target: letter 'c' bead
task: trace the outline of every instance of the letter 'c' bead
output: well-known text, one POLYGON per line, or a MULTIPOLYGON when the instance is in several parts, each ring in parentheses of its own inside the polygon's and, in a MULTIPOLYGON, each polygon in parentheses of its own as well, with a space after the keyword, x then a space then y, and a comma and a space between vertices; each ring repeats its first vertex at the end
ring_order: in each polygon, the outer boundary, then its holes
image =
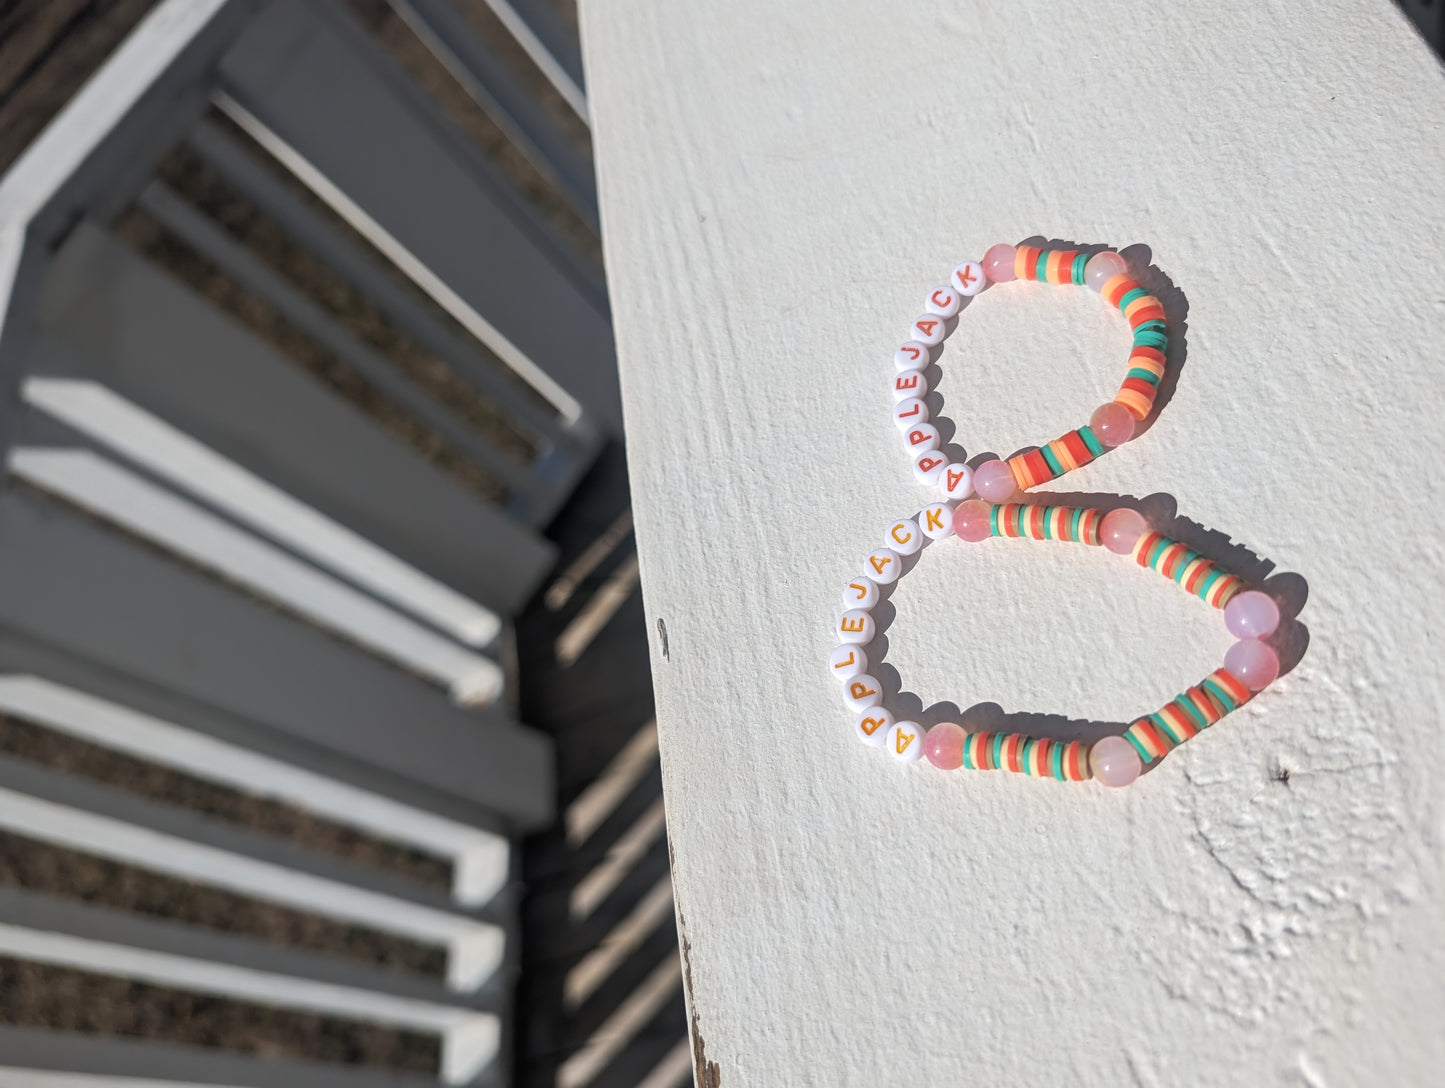
POLYGON ((892 524, 885 534, 887 546, 903 556, 915 554, 922 546, 923 534, 918 524, 910 519, 903 519, 892 524))

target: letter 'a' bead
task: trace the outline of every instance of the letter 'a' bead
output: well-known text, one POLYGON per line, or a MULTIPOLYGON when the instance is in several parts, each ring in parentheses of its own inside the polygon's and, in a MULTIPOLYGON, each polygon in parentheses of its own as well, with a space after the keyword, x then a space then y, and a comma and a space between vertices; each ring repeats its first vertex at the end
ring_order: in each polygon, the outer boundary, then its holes
POLYGON ((903 556, 915 554, 922 547, 923 537, 919 524, 910 519, 903 519, 892 524, 885 534, 887 547, 903 556))
POLYGON ((893 416, 896 426, 901 430, 906 431, 929 420, 929 412, 927 406, 920 398, 910 398, 898 402, 894 408, 893 416))
POLYGON ((896 370, 900 372, 908 370, 920 370, 929 365, 931 358, 927 345, 913 340, 904 343, 895 354, 894 361, 896 370))
POLYGON ((931 347, 941 344, 946 337, 947 331, 946 319, 934 313, 929 313, 918 316, 911 327, 910 333, 914 340, 931 347))
POLYGON ((933 540, 940 540, 952 535, 953 510, 947 503, 937 502, 924 507, 920 512, 917 519, 919 527, 926 536, 933 540))
POLYGON ((860 646, 846 643, 835 648, 829 655, 830 672, 840 681, 846 681, 866 671, 868 666, 867 656, 860 646))
POLYGON ((853 609, 843 613, 838 625, 838 634, 841 642, 848 644, 866 644, 872 641, 876 630, 875 622, 869 612, 859 609, 853 609))
POLYGON ((867 560, 868 578, 881 585, 891 584, 897 580, 901 572, 901 560, 899 554, 893 550, 885 547, 870 553, 867 560))
POLYGON ((921 452, 937 450, 941 444, 941 436, 938 430, 933 425, 926 423, 921 423, 906 430, 904 434, 905 446, 911 457, 921 452))
POLYGON ((893 715, 881 706, 876 706, 863 711, 855 721, 854 730, 856 736, 866 745, 873 747, 881 747, 885 742, 894 723, 893 715))
POLYGON ((890 728, 885 741, 885 747, 890 756, 904 763, 915 763, 923 754, 923 738, 925 731, 917 722, 897 722, 890 728))
POLYGON ((928 451, 918 455, 914 460, 913 469, 915 477, 922 484, 929 487, 935 486, 941 477, 947 464, 947 459, 935 451, 928 451))
POLYGON ((891 387, 895 402, 911 399, 920 399, 928 393, 928 387, 922 371, 918 369, 909 369, 897 373, 891 387))
POLYGON ((958 314, 962 303, 961 295, 947 286, 939 286, 929 296, 925 303, 925 309, 946 319, 954 317, 958 314))
POLYGON ((938 485, 945 497, 957 501, 966 499, 973 493, 973 471, 966 463, 948 462, 939 477, 938 485))
POLYGON ((882 687, 879 681, 873 676, 864 673, 856 676, 845 682, 844 689, 845 702, 853 712, 858 713, 882 703, 882 687))
POLYGON ((860 576, 848 582, 843 592, 843 605, 845 609, 857 609, 868 610, 874 607, 879 599, 879 591, 876 583, 870 578, 866 576, 860 576))

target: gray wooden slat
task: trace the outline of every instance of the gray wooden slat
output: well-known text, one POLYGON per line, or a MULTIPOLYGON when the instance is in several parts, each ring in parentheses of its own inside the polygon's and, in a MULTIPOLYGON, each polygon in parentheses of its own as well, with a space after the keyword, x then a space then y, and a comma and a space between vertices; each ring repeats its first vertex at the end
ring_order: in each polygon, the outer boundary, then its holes
POLYGON ((505 616, 524 605, 553 562, 554 549, 544 538, 477 499, 283 359, 244 328, 88 223, 77 229, 49 271, 40 336, 31 355, 30 370, 41 374, 92 378, 422 570, 505 616))
POLYGON ((576 84, 585 90, 584 74, 580 45, 577 35, 564 22, 549 0, 509 0, 512 7, 576 84))
POLYGON ((477 430, 436 401, 375 350, 365 344, 214 223, 161 182, 151 182, 138 197, 135 204, 159 221, 167 230, 207 258, 277 311, 281 316, 362 375, 372 385, 513 489, 529 491, 536 485, 524 466, 485 441, 477 430))
MULTIPOLYGON (((476 102, 497 122, 529 159, 554 179, 560 190, 595 230, 598 225, 596 183, 591 162, 578 152, 541 109, 500 58, 483 43, 464 16, 447 0, 393 0, 393 5, 476 102)), ((581 59, 574 37, 572 49, 581 59)))
POLYGON ((0 626, 44 645, 247 719, 497 813, 514 830, 544 826, 554 816, 552 745, 544 736, 507 720, 501 711, 463 712, 427 683, 378 664, 375 659, 36 495, 12 491, 0 495, 0 626))
POLYGON ((0 923, 136 949, 258 971, 306 982, 317 982, 468 1010, 498 1012, 506 1006, 506 985, 502 976, 475 993, 458 993, 425 976, 282 946, 191 925, 153 919, 16 888, 0 887, 0 923))
MULTIPOLYGON (((437 1081, 430 1077, 331 1064, 294 1062, 251 1057, 191 1047, 0 1025, 0 1071, 11 1068, 210 1085, 220 1088, 436 1088, 437 1081)), ((127 1081, 114 1081, 114 1088, 127 1088, 127 1081)))
POLYGON ((621 415, 613 338, 605 303, 573 260, 564 257, 537 226, 507 207, 477 156, 462 145, 444 117, 392 71, 389 63, 330 4, 290 5, 275 5, 253 23, 221 64, 222 86, 276 135, 293 147, 599 420, 620 433, 621 415))

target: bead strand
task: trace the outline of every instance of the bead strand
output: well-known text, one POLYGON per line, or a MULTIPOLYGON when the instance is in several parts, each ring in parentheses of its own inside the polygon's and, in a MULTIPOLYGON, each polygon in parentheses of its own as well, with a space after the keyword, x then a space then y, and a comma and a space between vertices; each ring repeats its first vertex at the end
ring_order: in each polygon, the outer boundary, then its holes
POLYGON ((1246 588, 1243 579, 1224 571, 1186 546, 1157 532, 1151 531, 1141 535, 1132 550, 1133 557, 1140 566, 1149 567, 1178 584, 1213 607, 1224 609, 1234 597, 1246 588))

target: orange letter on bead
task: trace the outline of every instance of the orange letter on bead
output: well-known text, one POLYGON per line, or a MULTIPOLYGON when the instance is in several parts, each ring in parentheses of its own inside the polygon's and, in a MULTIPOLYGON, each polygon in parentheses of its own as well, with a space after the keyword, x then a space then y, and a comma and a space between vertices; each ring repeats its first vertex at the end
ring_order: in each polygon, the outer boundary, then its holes
POLYGON ((840 627, 840 631, 854 633, 861 632, 864 628, 864 621, 861 617, 856 619, 851 619, 845 616, 841 619, 840 627))
POLYGON ((870 736, 886 723, 884 718, 865 717, 859 722, 859 726, 866 735, 870 736))
POLYGON ((938 289, 930 296, 930 300, 935 306, 946 307, 951 299, 951 293, 945 293, 942 289, 938 289), (938 297, 941 295, 945 296, 942 298, 938 297))
POLYGON ((898 544, 905 545, 913 539, 913 534, 907 530, 904 524, 900 523, 893 526, 890 535, 898 544), (898 535, 901 529, 906 534, 902 536, 898 535))
POLYGON ((926 524, 925 528, 931 530, 941 530, 943 523, 941 513, 938 509, 927 509, 925 513, 926 524))
POLYGON ((919 329, 926 336, 931 336, 934 330, 939 323, 937 319, 931 319, 926 318, 918 320, 915 324, 915 328, 919 329))
POLYGON ((947 470, 946 473, 948 490, 951 491, 955 489, 963 478, 963 469, 957 470, 947 470))
POLYGON ((860 681, 854 681, 850 686, 850 694, 853 699, 860 699, 876 694, 876 689, 869 689, 867 685, 860 681))
POLYGON ((897 413, 899 419, 905 419, 919 414, 921 409, 919 405, 915 404, 913 408, 906 412, 901 412, 897 413))
POLYGON ((916 738, 916 734, 912 733, 905 733, 901 730, 897 733, 895 742, 897 754, 902 755, 910 745, 916 738))
POLYGON ((857 591, 855 599, 862 600, 866 598, 867 594, 867 587, 858 583, 850 583, 848 587, 857 591))
POLYGON ((900 376, 895 381, 895 388, 900 392, 916 388, 919 382, 919 375, 915 373, 906 377, 900 376))
POLYGON ((943 463, 942 458, 936 457, 926 457, 919 460, 918 467, 924 472, 929 472, 943 463))
MULTIPOLYGON (((877 573, 882 574, 885 570, 887 565, 892 562, 891 558, 887 556, 872 555, 868 558, 871 564, 877 573)), ((852 630, 861 630, 861 623, 860 627, 852 630)))
POLYGON ((908 441, 910 445, 919 445, 927 441, 929 437, 926 433, 920 430, 915 430, 908 433, 908 441))
POLYGON ((851 666, 856 661, 856 656, 854 652, 850 651, 849 657, 845 660, 841 661, 834 665, 835 669, 851 666))

